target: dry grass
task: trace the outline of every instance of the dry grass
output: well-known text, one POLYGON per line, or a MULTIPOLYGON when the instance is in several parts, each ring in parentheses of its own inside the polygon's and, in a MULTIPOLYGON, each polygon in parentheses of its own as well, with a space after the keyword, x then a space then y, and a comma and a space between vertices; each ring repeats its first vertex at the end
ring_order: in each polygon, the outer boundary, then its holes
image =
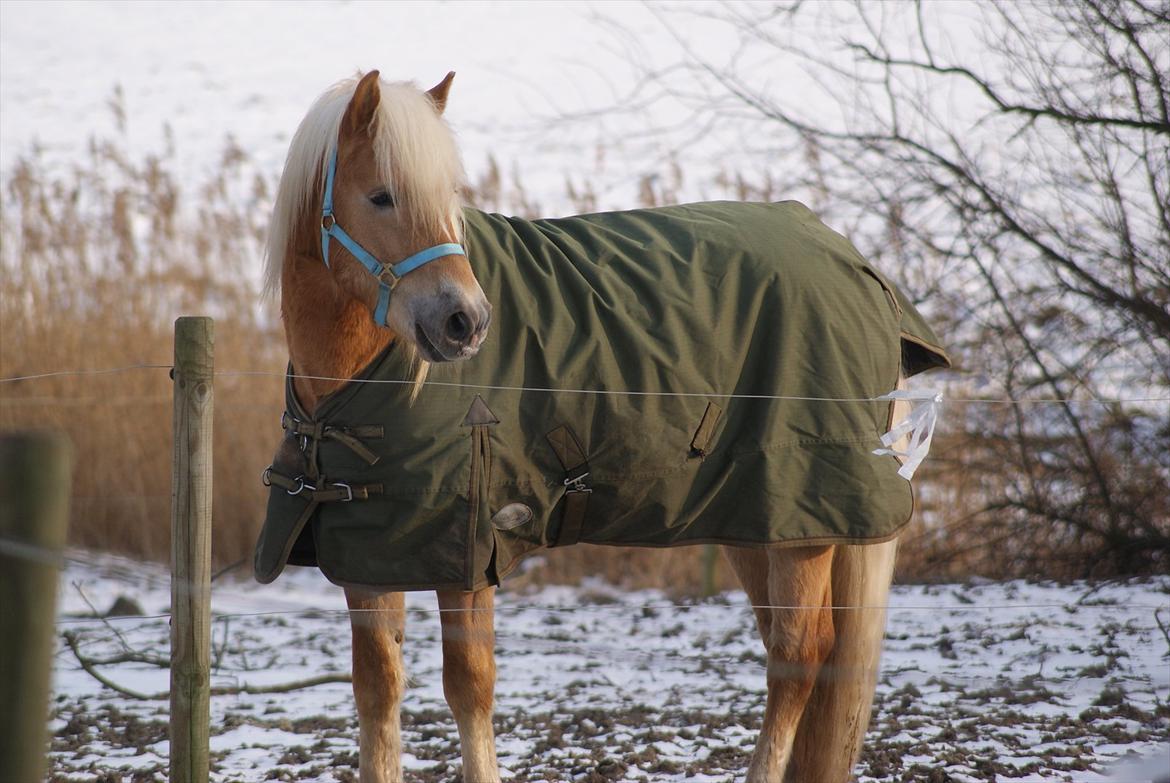
MULTIPOLYGON (((5 378, 69 370, 91 370, 142 364, 169 365, 172 359, 172 320, 180 314, 210 314, 217 320, 216 367, 282 372, 284 342, 258 301, 255 271, 263 229, 262 210, 242 207, 237 198, 242 187, 255 206, 268 198, 261 181, 249 182, 242 155, 229 146, 217 178, 196 194, 182 193, 162 160, 129 161, 111 144, 94 146, 87 164, 65 173, 50 173, 34 155, 19 162, 5 179, 0 228, 0 375, 5 378)), ((115 374, 63 376, 4 384, 0 389, 0 429, 54 428, 70 436, 76 454, 70 539, 76 545, 165 561, 169 552, 171 385, 166 369, 138 369, 115 374)), ((241 559, 252 545, 264 509, 257 476, 270 457, 282 400, 280 378, 227 377, 216 381, 214 554, 217 564, 241 559)))

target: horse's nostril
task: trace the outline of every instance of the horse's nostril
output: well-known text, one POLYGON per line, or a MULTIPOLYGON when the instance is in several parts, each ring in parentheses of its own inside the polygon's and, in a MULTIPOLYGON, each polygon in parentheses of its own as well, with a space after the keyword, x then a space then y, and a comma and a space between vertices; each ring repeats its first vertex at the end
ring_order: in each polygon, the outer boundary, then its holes
POLYGON ((463 311, 459 311, 450 316, 447 322, 447 335, 453 341, 462 343, 467 341, 471 335, 473 330, 473 325, 471 320, 463 311))

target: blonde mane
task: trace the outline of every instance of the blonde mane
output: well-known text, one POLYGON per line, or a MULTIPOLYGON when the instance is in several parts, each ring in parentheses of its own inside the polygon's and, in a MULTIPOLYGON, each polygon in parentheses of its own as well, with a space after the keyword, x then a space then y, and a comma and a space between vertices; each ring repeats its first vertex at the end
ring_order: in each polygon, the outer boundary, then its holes
MULTIPOLYGON (((458 242, 462 235, 461 206, 457 190, 466 180, 452 131, 435 110, 429 96, 411 83, 379 81, 381 100, 370 134, 376 163, 398 204, 407 212, 411 227, 430 236, 453 235, 458 242)), ((336 146, 340 123, 360 78, 356 77, 338 82, 317 99, 293 136, 278 187, 265 252, 264 291, 272 297, 280 291, 283 266, 289 253, 298 221, 320 200, 328 161, 336 146)), ((398 259, 381 259, 388 263, 398 259)))

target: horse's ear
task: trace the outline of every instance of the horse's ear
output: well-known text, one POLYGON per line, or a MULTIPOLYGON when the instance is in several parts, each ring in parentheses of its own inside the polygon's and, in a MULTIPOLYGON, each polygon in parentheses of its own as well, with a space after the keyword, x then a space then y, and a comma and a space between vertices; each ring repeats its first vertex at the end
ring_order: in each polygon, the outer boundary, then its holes
POLYGON ((439 84, 427 91, 427 94, 431 99, 440 115, 444 112, 450 87, 455 75, 455 71, 450 71, 439 84))
POLYGON ((368 134, 369 129, 374 120, 381 99, 379 83, 379 70, 371 70, 362 77, 346 110, 342 120, 342 132, 346 135, 368 134))

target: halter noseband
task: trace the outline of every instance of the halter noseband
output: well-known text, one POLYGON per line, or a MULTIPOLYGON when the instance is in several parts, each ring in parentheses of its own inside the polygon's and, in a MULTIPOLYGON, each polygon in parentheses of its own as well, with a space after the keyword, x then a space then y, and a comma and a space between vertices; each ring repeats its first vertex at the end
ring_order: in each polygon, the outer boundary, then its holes
POLYGON ((450 255, 466 255, 464 248, 458 243, 444 243, 424 249, 394 264, 385 264, 381 262, 342 229, 333 215, 333 186, 337 164, 337 150, 335 146, 332 154, 326 176, 321 223, 322 249, 324 264, 329 267, 330 237, 337 239, 378 281, 380 295, 372 317, 378 325, 385 327, 389 304, 390 293, 400 277, 438 258, 450 255))

